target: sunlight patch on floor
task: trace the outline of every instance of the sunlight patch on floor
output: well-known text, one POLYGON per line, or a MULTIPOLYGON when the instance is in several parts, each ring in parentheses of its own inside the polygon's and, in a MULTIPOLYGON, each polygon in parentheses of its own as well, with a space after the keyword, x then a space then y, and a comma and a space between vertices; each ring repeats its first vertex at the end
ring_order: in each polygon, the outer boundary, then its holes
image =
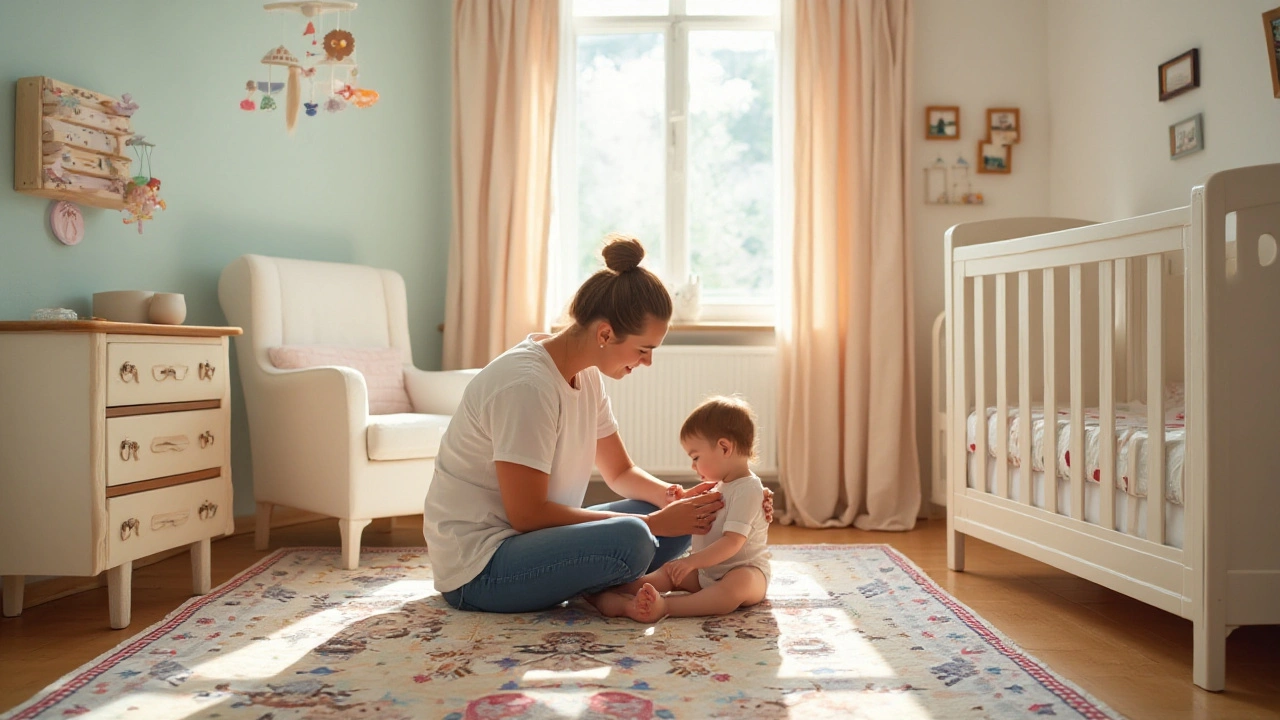
POLYGON ((203 677, 212 680, 231 679, 274 678, 350 625, 381 615, 398 611, 405 603, 417 601, 436 593, 431 581, 398 580, 367 595, 336 601, 337 605, 307 616, 301 621, 286 625, 266 635, 255 634, 248 627, 241 648, 192 667, 203 677), (262 652, 264 646, 275 646, 270 654, 262 652))
POLYGON ((887 660, 882 657, 871 642, 859 634, 856 622, 843 607, 827 601, 832 596, 816 577, 804 571, 804 564, 774 561, 775 569, 787 565, 788 576, 798 578, 797 582, 781 587, 776 584, 769 588, 769 597, 773 604, 772 614, 777 625, 779 649, 785 652, 777 671, 777 678, 812 677, 816 671, 847 677, 866 678, 870 683, 899 676, 887 660), (813 614, 822 616, 819 625, 831 631, 822 635, 800 632, 800 628, 813 628, 813 614))

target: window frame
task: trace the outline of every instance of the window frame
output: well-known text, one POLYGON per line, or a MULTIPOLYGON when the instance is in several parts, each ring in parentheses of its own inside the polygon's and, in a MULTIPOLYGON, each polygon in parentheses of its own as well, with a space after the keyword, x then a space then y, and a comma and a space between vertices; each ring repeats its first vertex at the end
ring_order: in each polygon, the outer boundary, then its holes
POLYGON ((547 264, 549 321, 552 325, 571 299, 575 287, 568 287, 570 269, 578 260, 577 136, 577 65, 578 37, 585 35, 632 33, 657 33, 663 36, 665 59, 665 203, 663 267, 649 267, 674 289, 690 276, 690 252, 687 228, 688 172, 689 36, 690 31, 749 31, 773 33, 776 63, 774 89, 773 155, 774 171, 774 297, 756 303, 714 303, 703 296, 700 323, 714 324, 773 325, 777 320, 782 290, 787 284, 782 274, 785 249, 789 247, 791 208, 789 183, 792 151, 786 130, 790 124, 791 68, 788 13, 794 0, 779 0, 776 15, 686 15, 686 0, 669 0, 667 15, 623 16, 573 16, 573 0, 561 0, 561 32, 556 131, 552 185, 556 196, 548 246, 553 251, 547 264))

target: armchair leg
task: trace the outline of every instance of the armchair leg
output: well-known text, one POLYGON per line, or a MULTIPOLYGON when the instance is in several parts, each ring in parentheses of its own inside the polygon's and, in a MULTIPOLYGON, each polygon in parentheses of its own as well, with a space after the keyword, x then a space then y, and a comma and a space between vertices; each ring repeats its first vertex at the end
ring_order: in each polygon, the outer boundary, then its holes
POLYGON ((359 563, 362 530, 372 521, 368 519, 339 518, 339 526, 342 543, 342 567, 349 570, 357 568, 359 563))
POLYGON ((269 545, 269 537, 271 517, 274 505, 266 502, 258 502, 256 512, 255 540, 254 545, 255 550, 262 551, 267 550, 269 545))

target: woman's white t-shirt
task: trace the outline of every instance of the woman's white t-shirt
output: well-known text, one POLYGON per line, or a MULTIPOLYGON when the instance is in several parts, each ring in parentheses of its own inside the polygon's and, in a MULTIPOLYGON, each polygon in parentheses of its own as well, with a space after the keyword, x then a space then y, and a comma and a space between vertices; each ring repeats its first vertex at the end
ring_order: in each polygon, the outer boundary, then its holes
POLYGON ((618 430, 599 371, 594 366, 575 375, 574 387, 566 383, 548 352, 538 341, 548 335, 532 335, 491 362, 469 383, 443 437, 424 505, 424 533, 437 591, 448 592, 468 583, 484 569, 502 541, 519 533, 511 527, 502 502, 496 472, 496 460, 524 465, 549 474, 548 501, 580 508, 594 467, 596 440, 613 434, 618 430))

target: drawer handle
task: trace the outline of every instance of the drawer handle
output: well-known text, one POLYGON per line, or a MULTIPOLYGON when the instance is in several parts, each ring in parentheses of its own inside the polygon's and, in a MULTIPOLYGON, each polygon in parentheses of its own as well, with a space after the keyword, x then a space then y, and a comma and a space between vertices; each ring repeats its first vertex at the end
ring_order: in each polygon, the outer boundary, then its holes
POLYGON ((203 380, 212 380, 216 369, 211 363, 201 362, 198 366, 198 379, 203 380))
POLYGON ((218 505, 206 500, 198 509, 198 514, 201 520, 205 520, 213 518, 216 514, 218 509, 218 505))
POLYGON ((130 460, 139 460, 138 455, 139 443, 126 439, 121 442, 120 449, 120 456, 122 460, 126 462, 130 460))
POLYGON ((211 431, 206 431, 198 436, 201 450, 202 449, 206 448, 214 443, 215 437, 211 431))
POLYGON ((184 451, 189 443, 188 437, 184 435, 169 436, 157 437, 153 439, 150 446, 151 452, 158 454, 165 452, 180 452, 184 451))
POLYGON ((120 535, 122 542, 128 539, 132 536, 140 536, 140 521, 136 518, 131 518, 122 522, 120 529, 120 535))
POLYGON ((189 517, 189 511, 184 510, 165 514, 152 516, 151 521, 151 531, 158 531, 163 529, 180 527, 186 523, 189 517))
POLYGON ((152 367, 152 373, 153 377, 157 382, 161 382, 170 379, 181 381, 185 379, 189 368, 184 365, 170 366, 158 365, 152 367))
POLYGON ((131 381, 134 383, 139 383, 139 377, 137 367, 130 362, 126 361, 121 366, 119 369, 119 375, 122 382, 127 383, 131 381))

